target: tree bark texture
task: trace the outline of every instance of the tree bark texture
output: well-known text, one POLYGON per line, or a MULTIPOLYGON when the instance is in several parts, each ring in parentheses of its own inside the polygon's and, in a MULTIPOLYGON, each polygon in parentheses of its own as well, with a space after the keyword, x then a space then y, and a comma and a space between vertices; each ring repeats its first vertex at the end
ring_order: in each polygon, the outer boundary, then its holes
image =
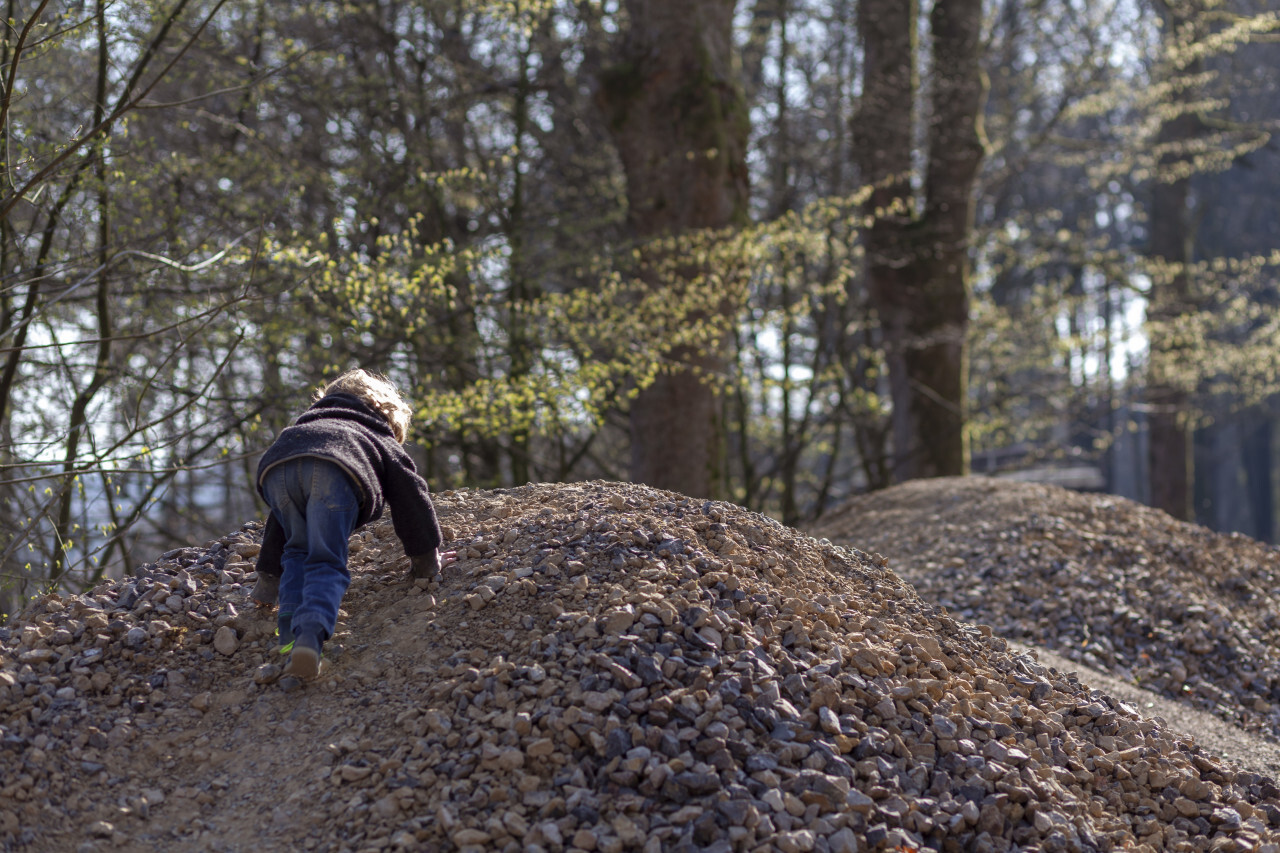
POLYGON ((862 103, 855 119, 856 150, 863 182, 873 188, 863 207, 867 283, 879 320, 888 368, 893 412, 894 480, 968 473, 966 345, 970 267, 969 250, 974 218, 974 189, 984 150, 980 118, 987 87, 981 66, 981 0, 936 0, 930 19, 934 74, 928 118, 923 210, 916 210, 910 183, 918 86, 916 80, 916 2, 903 0, 863 0, 859 7, 859 25, 865 53, 862 103))
MULTIPOLYGON (((1187 391, 1167 376, 1179 368, 1181 346, 1168 327, 1180 314, 1192 310, 1190 284, 1186 270, 1192 254, 1192 238, 1189 204, 1190 180, 1177 168, 1186 158, 1185 146, 1195 138, 1200 124, 1194 113, 1181 112, 1164 121, 1157 136, 1158 166, 1150 197, 1148 255, 1163 265, 1154 278, 1148 305, 1149 356, 1154 373, 1148 379, 1147 395, 1148 411, 1149 498, 1151 505, 1181 520, 1194 521, 1194 452, 1187 391)), ((1157 3, 1167 40, 1176 37, 1192 10, 1179 4, 1157 3)), ((1184 73, 1193 74, 1199 72, 1199 62, 1193 62, 1184 73)), ((1193 94, 1181 88, 1177 97, 1183 101, 1193 94)))
MULTIPOLYGON (((732 29, 735 0, 629 0, 625 5, 628 23, 616 46, 617 63, 604 74, 599 96, 626 175, 629 228, 639 244, 700 229, 717 229, 741 223, 746 217, 747 187, 745 159, 748 127, 746 108, 734 71, 732 29)), ((642 390, 631 405, 631 475, 634 480, 701 498, 719 493, 724 472, 718 395, 709 380, 725 372, 723 349, 702 352, 679 347, 664 353, 665 367, 652 385, 642 390)), ((648 286, 669 288, 677 302, 684 282, 653 280, 648 286)), ((687 270, 691 280, 698 270, 687 270)))

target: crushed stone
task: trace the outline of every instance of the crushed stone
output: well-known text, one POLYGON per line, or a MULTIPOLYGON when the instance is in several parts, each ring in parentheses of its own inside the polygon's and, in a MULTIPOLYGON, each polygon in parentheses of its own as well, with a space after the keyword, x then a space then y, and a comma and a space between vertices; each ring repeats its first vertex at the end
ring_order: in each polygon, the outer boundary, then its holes
POLYGON ((1132 706, 1017 651, 990 629, 958 621, 916 593, 875 554, 818 540, 730 504, 689 499, 638 485, 594 482, 436 495, 447 544, 461 557, 438 582, 414 581, 388 520, 358 531, 351 542, 353 583, 318 681, 285 685, 273 647, 274 617, 248 602, 260 529, 254 523, 209 545, 168 552, 129 579, 104 583, 85 595, 43 597, 0 633, 0 845, 17 850, 597 851, 656 851, 1089 850, 1280 851, 1280 791, 1270 778, 1218 759, 1132 706))
POLYGON ((820 524, 816 534, 878 551, 927 600, 943 606, 958 619, 988 624, 998 636, 1049 648, 1076 662, 1112 673, 1136 685, 1213 714, 1242 729, 1280 740, 1280 550, 1239 534, 1219 534, 1121 497, 1071 492, 1061 487, 982 477, 919 480, 850 501, 820 524))

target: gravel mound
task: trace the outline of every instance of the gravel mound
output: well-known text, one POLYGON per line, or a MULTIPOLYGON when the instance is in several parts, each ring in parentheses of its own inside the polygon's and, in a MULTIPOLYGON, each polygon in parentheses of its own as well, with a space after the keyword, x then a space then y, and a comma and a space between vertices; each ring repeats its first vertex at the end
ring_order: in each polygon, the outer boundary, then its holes
POLYGON ((988 623, 999 636, 1050 648, 1073 660, 1114 673, 1145 688, 1211 712, 1244 729, 1280 739, 1280 550, 1238 534, 1218 534, 1123 498, 1077 493, 1053 486, 971 476, 914 482, 853 500, 823 522, 817 534, 887 554, 895 571, 913 584, 921 596, 965 620, 988 623))
POLYGON ((16 850, 645 851, 1075 850, 1280 850, 1280 791, 1269 778, 1212 758, 1132 707, 1018 653, 986 629, 958 623, 885 568, 883 558, 816 540, 737 507, 624 484, 589 483, 443 493, 436 498, 446 537, 462 558, 440 583, 413 582, 389 523, 374 524, 352 538, 353 585, 320 679, 306 686, 284 683, 272 645, 273 615, 248 606, 258 531, 253 525, 208 546, 168 553, 127 581, 106 583, 84 596, 41 598, 0 635, 0 844, 16 850))

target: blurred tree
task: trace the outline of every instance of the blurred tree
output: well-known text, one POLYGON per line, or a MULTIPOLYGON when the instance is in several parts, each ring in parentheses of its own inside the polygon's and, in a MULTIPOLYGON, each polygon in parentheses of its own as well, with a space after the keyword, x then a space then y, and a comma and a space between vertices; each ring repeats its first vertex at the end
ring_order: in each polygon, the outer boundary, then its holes
POLYGON ((857 162, 864 182, 873 189, 863 205, 868 284, 881 328, 893 404, 894 476, 897 480, 968 473, 966 337, 969 313, 970 263, 976 181, 983 156, 982 110, 986 87, 982 65, 982 3, 977 0, 936 0, 930 15, 932 74, 928 113, 922 203, 917 209, 914 190, 915 112, 918 103, 916 3, 899 0, 861 0, 858 20, 864 51, 862 98, 854 126, 857 162))
POLYGON ((1271 133, 1261 124, 1232 117, 1232 99, 1245 81, 1223 77, 1231 69, 1225 58, 1249 41, 1253 33, 1277 27, 1276 15, 1239 14, 1218 2, 1156 2, 1152 5, 1160 17, 1160 51, 1154 74, 1161 97, 1152 107, 1156 129, 1151 152, 1147 253, 1151 257, 1148 317, 1149 357, 1146 394, 1149 412, 1150 503, 1181 519, 1196 519, 1193 434, 1224 391, 1245 406, 1266 397, 1250 385, 1247 371, 1225 370, 1222 352, 1229 349, 1246 352, 1275 344, 1257 313, 1266 302, 1259 300, 1258 261, 1232 256, 1234 248, 1219 241, 1212 248, 1199 240, 1197 221, 1209 213, 1193 191, 1196 182, 1223 181, 1222 174, 1268 142, 1271 133))
MULTIPOLYGON (((1236 530, 1269 542, 1275 542, 1275 396, 1245 373, 1234 384, 1215 383, 1219 387, 1198 405, 1205 414, 1196 420, 1194 498, 1196 520, 1218 530, 1236 530)), ((1280 188, 1275 177, 1280 171, 1274 140, 1234 158, 1226 170, 1201 171, 1191 177, 1193 251, 1195 260, 1265 258, 1280 244, 1280 188)), ((1221 107, 1205 116, 1204 134, 1227 131, 1241 138, 1267 138, 1280 98, 1280 44, 1264 37, 1240 44, 1235 51, 1214 53, 1204 60, 1207 79, 1204 89, 1221 107)), ((1258 318, 1242 324, 1227 324, 1226 339, 1235 348, 1258 348, 1249 341, 1280 308, 1280 296, 1273 273, 1263 273, 1248 285, 1249 299, 1259 312, 1258 318)), ((1223 10, 1238 18, 1266 11, 1267 4, 1229 1, 1223 10)), ((1236 288, 1230 281, 1219 283, 1224 291, 1236 288)))
MULTIPOLYGON (((626 174, 629 228, 644 252, 661 251, 652 241, 700 229, 716 229, 745 224, 747 212, 746 148, 748 124, 740 83, 735 74, 733 31, 734 0, 710 0, 692 5, 682 0, 635 0, 625 3, 626 17, 615 50, 617 62, 604 72, 600 96, 626 174)), ((716 383, 725 372, 724 344, 711 340, 705 349, 673 348, 662 354, 663 365, 649 384, 638 388, 631 405, 631 476, 634 480, 696 496, 723 495, 725 488, 722 430, 716 383)), ((676 265, 677 280, 651 279, 650 286, 670 290, 673 308, 685 301, 682 291, 708 272, 694 263, 676 265)), ((735 316, 740 307, 726 293, 721 304, 710 298, 707 312, 735 316)), ((696 314, 693 319, 708 320, 708 314, 696 314)))
POLYGON ((1113 45, 1143 44, 1147 31, 1137 10, 1123 0, 1093 4, 1047 3, 1030 10, 1021 0, 1005 0, 993 17, 985 65, 992 84, 984 119, 990 150, 979 183, 976 265, 982 270, 974 304, 972 387, 974 468, 984 473, 1033 466, 1100 463, 1125 423, 1118 413, 1127 390, 1114 384, 1126 371, 1115 361, 1129 344, 1124 308, 1141 297, 1134 280, 1138 236, 1135 190, 1119 164, 1133 161, 1133 144, 1123 131, 1140 120, 1129 99, 1120 96, 1143 72, 1135 63, 1116 63, 1113 45))
POLYGON ((1189 348, 1174 328, 1179 317, 1195 310, 1189 272, 1193 255, 1189 200, 1194 142, 1203 134, 1196 80, 1204 70, 1200 59, 1178 59, 1191 43, 1206 36, 1194 28, 1203 25, 1204 8, 1198 2, 1153 2, 1161 17, 1164 53, 1161 74, 1170 94, 1156 139, 1157 161, 1150 194, 1148 254, 1157 261, 1149 297, 1150 359, 1152 373, 1147 390, 1150 464, 1150 504, 1179 519, 1193 520, 1193 415, 1186 384, 1169 376, 1185 368, 1189 348))

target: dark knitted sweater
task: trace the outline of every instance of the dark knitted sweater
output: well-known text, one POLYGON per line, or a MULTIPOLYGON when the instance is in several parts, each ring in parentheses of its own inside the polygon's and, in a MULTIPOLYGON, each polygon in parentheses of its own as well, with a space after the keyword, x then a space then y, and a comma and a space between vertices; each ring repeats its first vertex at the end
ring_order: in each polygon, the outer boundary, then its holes
MULTIPOLYGON (((360 510, 356 522, 358 527, 382 516, 386 504, 391 506, 393 527, 410 557, 431 553, 441 545, 442 536, 426 482, 417 474, 415 464, 395 438, 388 420, 353 394, 335 393, 322 398, 296 419, 295 424, 283 430, 263 456, 257 470, 257 488, 261 495, 263 478, 272 467, 297 457, 319 457, 336 463, 348 475, 360 497, 360 510)), ((283 573, 280 561, 285 542, 282 528, 273 513, 269 515, 256 570, 274 576, 283 573)))

